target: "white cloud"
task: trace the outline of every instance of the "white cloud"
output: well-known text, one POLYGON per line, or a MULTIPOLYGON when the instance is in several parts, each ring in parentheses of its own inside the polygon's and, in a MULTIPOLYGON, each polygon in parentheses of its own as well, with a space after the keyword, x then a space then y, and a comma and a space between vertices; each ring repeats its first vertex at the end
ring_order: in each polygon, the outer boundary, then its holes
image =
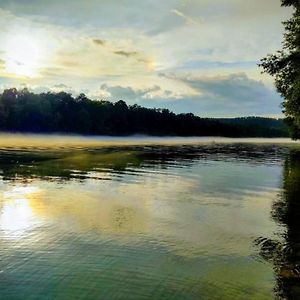
POLYGON ((19 85, 23 83, 36 88, 45 87, 53 90, 62 83, 75 93, 82 91, 99 97, 141 102, 149 106, 165 106, 178 111, 194 111, 200 114, 213 115, 227 115, 234 109, 241 114, 258 113, 271 114, 280 112, 278 95, 265 85, 271 86, 269 77, 261 75, 256 63, 268 53, 279 49, 282 36, 282 28, 281 21, 288 17, 291 11, 280 7, 280 0, 251 1, 237 0, 191 0, 187 1, 173 0, 144 0, 107 1, 89 0, 44 1, 32 0, 0 0, 0 69, 1 85, 19 85), (43 53, 39 61, 38 76, 30 78, 20 78, 6 69, 9 50, 4 47, 17 34, 33 38, 43 53), (160 76, 160 73, 177 75, 160 76), (246 75, 236 75, 241 72, 246 75))
POLYGON ((189 26, 189 24, 194 25, 201 25, 202 23, 202 21, 198 19, 192 17, 176 9, 172 9, 171 12, 180 17, 184 19, 189 26))
POLYGON ((169 75, 161 74, 162 77, 170 77, 177 81, 187 85, 196 92, 192 95, 187 94, 175 95, 172 91, 166 90, 159 86, 155 86, 145 89, 135 89, 131 87, 114 86, 102 85, 100 92, 106 92, 106 99, 113 101, 121 99, 125 100, 130 104, 136 103, 150 107, 166 107, 179 113, 184 112, 192 112, 201 116, 207 116, 211 117, 216 116, 220 117, 224 116, 231 117, 243 115, 281 116, 281 109, 280 104, 282 100, 275 91, 265 86, 263 82, 250 79, 246 74, 240 73, 225 76, 209 77, 180 77, 173 75, 169 75))

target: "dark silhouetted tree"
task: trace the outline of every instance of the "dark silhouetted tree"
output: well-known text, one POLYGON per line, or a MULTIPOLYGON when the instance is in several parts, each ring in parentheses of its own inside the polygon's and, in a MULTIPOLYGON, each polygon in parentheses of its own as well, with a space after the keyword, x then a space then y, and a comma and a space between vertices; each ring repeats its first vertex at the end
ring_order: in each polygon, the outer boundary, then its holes
POLYGON ((177 115, 167 109, 146 108, 138 105, 128 106, 122 99, 114 103, 107 101, 93 101, 83 94, 74 98, 71 94, 64 92, 35 94, 26 89, 21 90, 9 89, 0 94, 0 130, 5 131, 34 132, 56 132, 107 135, 128 135, 133 134, 195 136, 215 136, 250 137, 259 136, 263 137, 286 136, 288 131, 281 120, 261 118, 211 119, 204 119, 190 113, 177 115))
POLYGON ((283 110, 287 117, 287 121, 290 126, 291 134, 294 139, 298 139, 300 136, 300 0, 282 0, 282 6, 290 6, 294 8, 293 16, 290 19, 283 23, 285 27, 285 32, 284 36, 283 49, 274 54, 270 54, 266 58, 262 59, 260 66, 264 69, 265 72, 271 75, 275 78, 275 84, 278 91, 284 98, 283 106, 283 110))

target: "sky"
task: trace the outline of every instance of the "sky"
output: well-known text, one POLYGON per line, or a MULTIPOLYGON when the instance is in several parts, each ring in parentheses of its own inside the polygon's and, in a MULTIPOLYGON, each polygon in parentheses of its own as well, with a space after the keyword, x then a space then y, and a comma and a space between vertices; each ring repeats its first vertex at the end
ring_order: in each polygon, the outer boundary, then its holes
POLYGON ((76 95, 83 93, 95 100, 103 99, 113 101, 124 100, 129 104, 137 104, 148 107, 158 107, 167 108, 177 113, 190 112, 203 117, 230 117, 251 115, 280 117, 282 100, 274 88, 273 79, 267 75, 257 66, 261 58, 280 49, 282 40, 283 28, 281 22, 289 18, 291 10, 280 6, 280 0, 116 0, 0 0, 0 90, 11 87, 26 87, 35 92, 58 91, 66 91, 76 95))

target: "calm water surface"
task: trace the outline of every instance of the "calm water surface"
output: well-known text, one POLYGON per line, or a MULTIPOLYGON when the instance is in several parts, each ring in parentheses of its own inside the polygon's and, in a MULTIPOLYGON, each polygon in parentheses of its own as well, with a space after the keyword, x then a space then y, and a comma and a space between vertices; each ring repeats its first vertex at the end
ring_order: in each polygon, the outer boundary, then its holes
POLYGON ((300 299, 300 232, 299 228, 300 210, 298 202, 300 198, 300 144, 293 144, 286 140, 171 139, 123 138, 83 138, 77 137, 0 135, 0 299, 232 299, 300 299))

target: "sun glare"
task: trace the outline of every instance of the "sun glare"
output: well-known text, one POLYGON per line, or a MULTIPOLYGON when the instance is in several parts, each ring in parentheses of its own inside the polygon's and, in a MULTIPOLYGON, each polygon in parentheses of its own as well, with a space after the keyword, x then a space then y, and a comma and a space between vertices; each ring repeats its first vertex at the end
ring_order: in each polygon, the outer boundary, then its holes
POLYGON ((34 224, 34 216, 33 211, 31 206, 31 202, 32 198, 37 197, 39 190, 37 187, 23 186, 25 187, 15 187, 8 191, 3 192, 1 198, 0 196, 0 201, 2 201, 2 208, 0 212, 0 227, 6 235, 12 238, 22 238, 27 230, 29 230, 34 224))
POLYGON ((30 77, 34 77, 38 76, 39 69, 41 65, 43 57, 43 53, 42 48, 38 40, 28 35, 15 35, 8 40, 6 44, 6 68, 7 72, 11 73, 18 76, 30 77))

